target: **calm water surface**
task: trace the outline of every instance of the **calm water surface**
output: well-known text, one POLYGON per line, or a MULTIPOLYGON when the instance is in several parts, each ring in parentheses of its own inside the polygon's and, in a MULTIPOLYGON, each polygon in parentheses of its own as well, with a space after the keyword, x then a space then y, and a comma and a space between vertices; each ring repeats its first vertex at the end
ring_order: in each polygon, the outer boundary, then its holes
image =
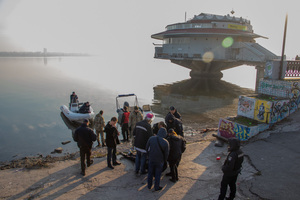
MULTIPOLYGON (((153 99, 155 95, 153 88, 158 85, 164 85, 187 79, 189 78, 189 70, 183 68, 169 63, 169 61, 156 61, 147 65, 133 66, 122 66, 115 64, 113 60, 106 60, 100 57, 65 57, 61 58, 0 58, 0 143, 0 161, 12 160, 26 156, 33 156, 38 154, 47 155, 51 153, 55 148, 62 147, 65 153, 70 153, 78 150, 76 143, 72 139, 72 132, 62 118, 59 108, 62 105, 67 105, 72 91, 76 91, 80 101, 90 101, 96 113, 103 108, 106 122, 113 116, 116 116, 116 98, 117 94, 135 93, 138 97, 140 105, 153 103, 153 99), (68 140, 73 141, 65 146, 60 143, 68 140)), ((250 88, 251 88, 255 79, 255 71, 253 67, 250 79, 248 71, 244 75, 236 70, 224 72, 224 80, 250 88), (250 83, 245 83, 245 78, 239 76, 247 76, 250 83), (242 81, 235 83, 240 77, 242 81)), ((157 116, 156 121, 161 120, 163 115, 168 111, 164 110, 169 106, 167 102, 164 109, 156 108, 157 116)), ((167 96, 173 96, 169 92, 167 96)), ((171 103, 176 105, 176 101, 171 103)))

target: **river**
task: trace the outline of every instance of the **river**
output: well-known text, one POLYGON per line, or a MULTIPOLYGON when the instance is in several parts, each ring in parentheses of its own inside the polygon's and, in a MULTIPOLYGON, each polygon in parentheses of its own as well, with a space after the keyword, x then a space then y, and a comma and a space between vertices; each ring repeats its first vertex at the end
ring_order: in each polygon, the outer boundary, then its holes
MULTIPOLYGON (((138 97, 140 105, 145 104, 153 104, 153 109, 156 113, 156 121, 162 120, 170 104, 174 104, 184 116, 192 116, 196 115, 201 118, 201 113, 208 111, 201 109, 204 104, 198 104, 199 99, 203 99, 203 93, 199 93, 195 90, 201 90, 202 86, 191 89, 190 85, 204 84, 192 82, 189 78, 189 70, 178 66, 167 61, 156 60, 146 65, 124 66, 114 65, 114 60, 106 60, 100 57, 63 57, 41 58, 0 58, 0 139, 0 161, 4 161, 21 158, 26 156, 49 155, 55 148, 60 147, 64 149, 63 153, 70 153, 78 150, 76 143, 72 139, 72 132, 64 122, 59 109, 60 105, 67 105, 72 91, 76 91, 81 102, 89 101, 96 113, 103 109, 106 123, 112 116, 116 116, 116 96, 120 94, 135 93, 138 97), (61 145, 65 141, 73 141, 66 145, 61 145)), ((227 86, 216 88, 225 88, 229 91, 232 86, 224 81, 230 82, 248 88, 254 89, 255 77, 255 67, 244 66, 239 68, 224 71, 223 84, 227 86)), ((205 91, 212 91, 212 97, 206 93, 205 97, 214 99, 214 103, 223 106, 222 99, 229 99, 228 104, 234 102, 226 94, 218 96, 214 87, 206 87, 205 91)))

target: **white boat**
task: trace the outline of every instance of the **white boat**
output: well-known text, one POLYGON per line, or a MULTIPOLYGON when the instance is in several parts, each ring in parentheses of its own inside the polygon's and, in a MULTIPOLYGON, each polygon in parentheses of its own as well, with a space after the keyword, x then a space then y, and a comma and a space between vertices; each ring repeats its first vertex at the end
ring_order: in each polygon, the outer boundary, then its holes
POLYGON ((149 113, 153 114, 153 116, 152 120, 154 120, 155 116, 153 112, 152 111, 150 104, 146 104, 141 107, 139 105, 137 97, 135 94, 121 94, 116 97, 116 104, 118 116, 118 123, 121 123, 121 119, 123 114, 123 107, 126 106, 130 109, 127 111, 131 112, 134 111, 134 106, 137 106, 142 113, 144 117, 149 113), (122 104, 119 103, 120 98, 124 98, 125 97, 134 97, 134 101, 133 104, 129 104, 128 101, 124 101, 124 103, 122 104), (123 106, 122 108, 121 105, 123 105, 123 106))
POLYGON ((83 122, 84 119, 93 120, 95 115, 95 114, 92 107, 90 105, 90 112, 88 113, 80 113, 78 112, 80 108, 80 106, 84 103, 72 103, 70 106, 70 110, 66 105, 62 105, 60 108, 60 109, 62 112, 70 121, 75 122, 83 122))

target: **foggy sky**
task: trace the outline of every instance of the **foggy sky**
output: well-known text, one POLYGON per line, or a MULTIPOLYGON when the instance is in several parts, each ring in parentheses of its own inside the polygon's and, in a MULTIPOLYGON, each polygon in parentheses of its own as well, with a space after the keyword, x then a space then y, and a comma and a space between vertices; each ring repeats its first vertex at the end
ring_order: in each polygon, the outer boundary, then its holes
POLYGON ((281 55, 285 14, 289 14, 288 28, 285 53, 289 59, 300 53, 298 36, 300 31, 298 19, 300 18, 300 2, 292 0, 280 1, 266 0, 262 1, 258 0, 247 1, 233 0, 223 1, 189 0, 185 1, 177 0, 161 0, 143 1, 135 0, 123 1, 119 0, 111 1, 85 0, 0 0, 0 51, 24 50, 33 51, 40 51, 44 48, 48 48, 48 51, 82 52, 98 54, 109 57, 116 54, 122 55, 127 58, 128 54, 139 53, 139 56, 145 58, 153 54, 154 50, 152 43, 161 43, 150 38, 151 34, 164 31, 166 25, 184 21, 185 11, 188 19, 203 12, 221 15, 227 15, 233 9, 236 17, 242 17, 250 20, 255 33, 268 37, 270 39, 255 39, 258 43, 276 54, 281 55))

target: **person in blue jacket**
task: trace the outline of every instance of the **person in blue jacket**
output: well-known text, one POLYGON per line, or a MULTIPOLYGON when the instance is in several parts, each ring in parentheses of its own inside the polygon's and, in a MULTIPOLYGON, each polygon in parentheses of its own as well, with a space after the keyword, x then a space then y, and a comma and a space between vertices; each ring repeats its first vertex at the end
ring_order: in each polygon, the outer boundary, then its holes
POLYGON ((148 154, 149 159, 148 174, 148 188, 151 189, 153 180, 153 174, 155 177, 155 182, 154 186, 156 192, 162 189, 160 185, 160 181, 162 170, 163 172, 164 163, 166 163, 169 155, 169 144, 167 140, 165 139, 167 135, 167 132, 165 128, 160 128, 156 136, 154 136, 150 137, 146 145, 146 150, 148 154))

